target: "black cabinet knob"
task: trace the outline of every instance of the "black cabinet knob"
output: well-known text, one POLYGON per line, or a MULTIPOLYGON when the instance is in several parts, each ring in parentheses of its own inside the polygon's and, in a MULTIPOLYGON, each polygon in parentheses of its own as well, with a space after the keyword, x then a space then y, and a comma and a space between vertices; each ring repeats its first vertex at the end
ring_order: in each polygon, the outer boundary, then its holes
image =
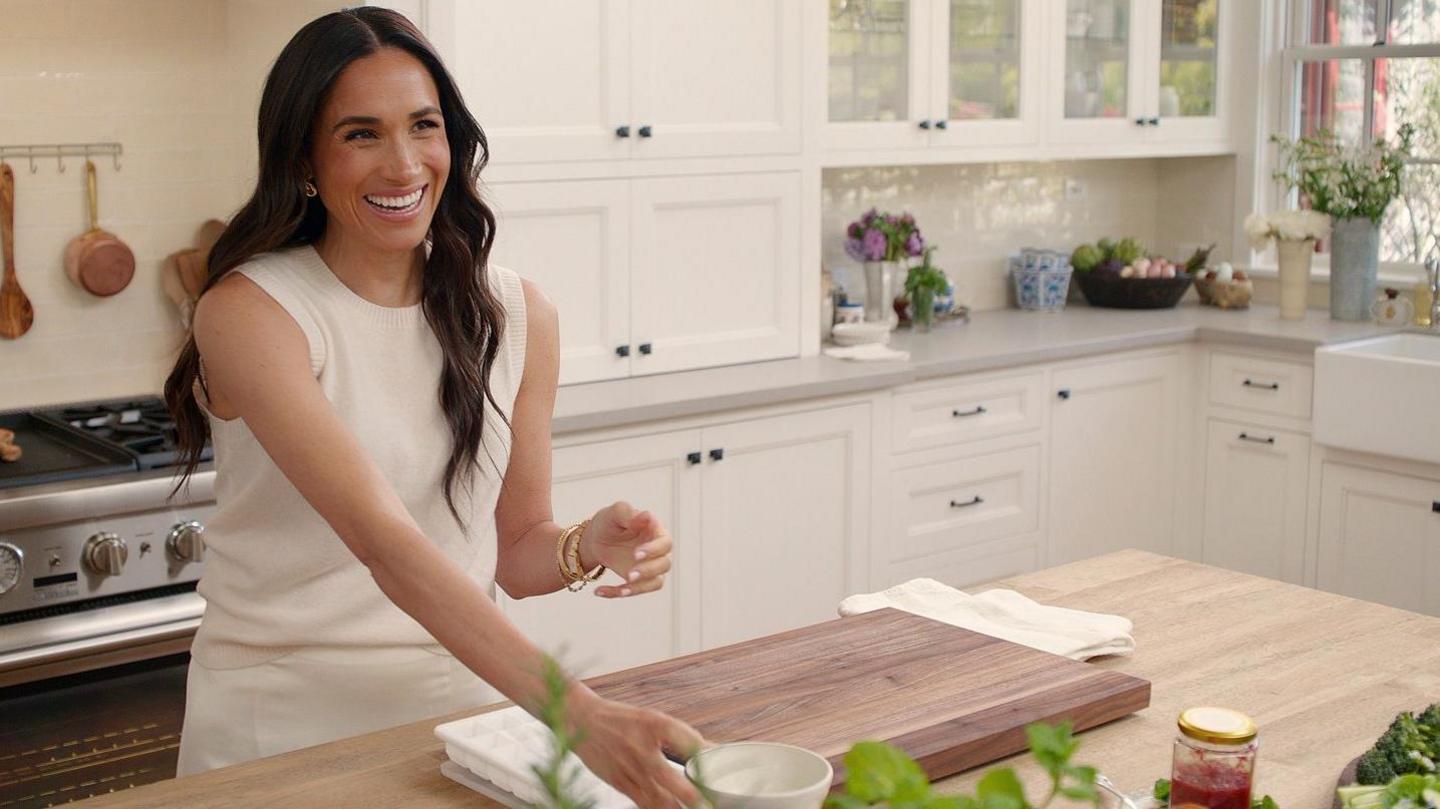
POLYGON ((919 122, 918 127, 923 130, 927 130, 931 128, 931 121, 927 119, 919 122))
POLYGON ((948 120, 939 120, 935 122, 935 126, 937 129, 944 130, 948 129, 948 120))
POLYGON ((724 455, 724 448, 714 448, 709 451, 709 455, 712 461, 719 461, 723 459, 724 455))
POLYGON ((615 133, 618 138, 630 138, 630 127, 627 125, 623 125, 616 128, 615 133))
POLYGON ((686 459, 690 465, 697 465, 701 463, 702 459, 702 454, 699 452, 692 452, 687 454, 686 459))
POLYGON ((618 357, 628 357, 630 354, 630 347, 628 344, 615 347, 615 351, 618 357))
POLYGON ((648 342, 639 345, 639 350, 641 354, 646 355, 650 355, 652 352, 652 344, 648 342))
POLYGON ((1071 396, 1071 389, 1060 389, 1057 393, 1058 398, 1062 400, 1068 400, 1071 396))
POLYGON ((1436 513, 1440 513, 1440 500, 1432 501, 1432 511, 1436 513))
POLYGON ((1147 125, 1147 119, 1142 117, 1135 120, 1135 124, 1139 126, 1143 126, 1147 125))
POLYGON ((1148 124, 1151 126, 1159 126, 1162 120, 1158 117, 1153 117, 1148 120, 1148 124))
POLYGON ((652 127, 649 125, 643 125, 638 129, 638 133, 641 138, 649 138, 653 136, 652 127))

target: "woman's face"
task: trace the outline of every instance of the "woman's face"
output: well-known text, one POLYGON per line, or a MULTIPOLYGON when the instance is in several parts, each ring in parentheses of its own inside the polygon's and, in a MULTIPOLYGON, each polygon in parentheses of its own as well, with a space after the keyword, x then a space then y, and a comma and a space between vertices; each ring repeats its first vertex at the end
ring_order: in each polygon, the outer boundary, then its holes
POLYGON ((451 157, 435 84, 423 64, 409 53, 396 48, 383 48, 375 54, 356 60, 342 71, 319 115, 312 141, 311 157, 314 182, 328 214, 326 240, 341 239, 356 246, 384 252, 414 250, 425 238, 447 178, 451 157))

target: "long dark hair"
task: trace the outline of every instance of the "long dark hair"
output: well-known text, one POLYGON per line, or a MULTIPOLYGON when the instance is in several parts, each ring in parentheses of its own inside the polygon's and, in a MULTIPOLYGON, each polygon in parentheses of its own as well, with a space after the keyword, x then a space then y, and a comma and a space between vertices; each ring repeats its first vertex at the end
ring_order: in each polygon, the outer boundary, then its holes
MULTIPOLYGON (((422 279, 422 310, 443 351, 443 368, 438 395, 453 438, 445 473, 445 498, 453 516, 465 524, 456 505, 456 490, 472 481, 482 440, 485 403, 489 402, 508 429, 509 423, 490 390, 489 379, 505 324, 504 308, 486 284, 487 263, 495 233, 495 217, 480 197, 477 182, 489 156, 485 133, 467 109, 458 88, 424 35, 401 14, 377 7, 361 7, 326 14, 300 29, 280 53, 266 80, 258 116, 259 175, 253 195, 234 216, 210 252, 207 277, 202 295, 233 269, 261 253, 315 242, 326 231, 327 213, 319 197, 307 198, 303 189, 312 127, 336 79, 349 63, 388 47, 403 49, 427 67, 437 89, 451 155, 451 168, 428 234, 432 246, 422 279)), ((181 464, 176 492, 197 468, 210 424, 196 402, 193 386, 200 376, 200 356, 193 335, 188 338, 165 384, 165 398, 176 425, 181 464)))

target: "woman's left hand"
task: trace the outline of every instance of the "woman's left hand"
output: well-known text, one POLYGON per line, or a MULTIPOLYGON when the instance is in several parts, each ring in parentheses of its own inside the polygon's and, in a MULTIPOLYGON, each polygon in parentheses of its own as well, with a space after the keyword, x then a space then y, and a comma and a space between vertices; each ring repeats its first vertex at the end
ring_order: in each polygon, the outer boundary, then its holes
POLYGON ((650 511, 638 511, 627 502, 619 501, 596 512, 581 539, 581 555, 587 564, 599 563, 621 576, 625 584, 598 586, 595 592, 598 596, 610 598, 625 597, 658 590, 663 586, 664 576, 671 568, 672 539, 658 518, 650 511))

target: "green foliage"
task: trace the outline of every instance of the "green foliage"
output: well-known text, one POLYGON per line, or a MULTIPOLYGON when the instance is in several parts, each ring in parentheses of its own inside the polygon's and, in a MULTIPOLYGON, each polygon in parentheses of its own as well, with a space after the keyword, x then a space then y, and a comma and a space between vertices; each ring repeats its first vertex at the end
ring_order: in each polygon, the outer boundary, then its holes
POLYGON ((1415 129, 1411 124, 1403 124, 1398 130, 1398 143, 1393 145, 1383 140, 1367 145, 1345 144, 1332 133, 1326 132, 1292 141, 1286 137, 1274 134, 1270 139, 1278 145, 1282 167, 1273 176, 1303 193, 1313 210, 1339 218, 1365 218, 1378 223, 1382 220, 1390 202, 1401 195, 1406 160, 1412 153, 1415 129))
POLYGON ((572 796, 574 784, 580 774, 579 765, 569 760, 574 749, 582 741, 582 734, 569 728, 566 713, 566 697, 569 681, 557 661, 547 655, 544 659, 543 677, 546 687, 546 697, 540 708, 538 717, 552 732, 553 750, 550 760, 543 766, 536 765, 531 768, 539 780, 549 800, 545 809, 591 809, 593 802, 577 800, 572 796))
POLYGON ((1026 728, 1032 756, 1051 778, 1051 791, 1042 803, 1032 804, 1015 772, 1008 767, 988 771, 978 782, 974 796, 936 794, 919 765, 901 750, 886 743, 865 740, 855 744, 845 758, 847 773, 845 792, 827 797, 825 809, 861 809, 882 804, 890 809, 1035 809, 1046 806, 1058 796, 1099 804, 1095 784, 1096 772, 1093 767, 1073 765, 1071 760, 1079 745, 1068 722, 1058 726, 1035 724, 1026 728))
POLYGON ((949 286, 948 280, 941 269, 932 265, 931 257, 937 248, 932 246, 924 249, 922 263, 908 270, 904 285, 906 295, 914 300, 917 292, 928 291, 936 295, 944 294, 949 286))
POLYGON ((1389 783, 1396 777, 1411 774, 1437 773, 1437 762, 1440 758, 1440 707, 1433 705, 1417 717, 1407 711, 1399 714, 1379 739, 1361 758, 1357 766, 1357 782, 1363 785, 1377 785, 1389 783))

